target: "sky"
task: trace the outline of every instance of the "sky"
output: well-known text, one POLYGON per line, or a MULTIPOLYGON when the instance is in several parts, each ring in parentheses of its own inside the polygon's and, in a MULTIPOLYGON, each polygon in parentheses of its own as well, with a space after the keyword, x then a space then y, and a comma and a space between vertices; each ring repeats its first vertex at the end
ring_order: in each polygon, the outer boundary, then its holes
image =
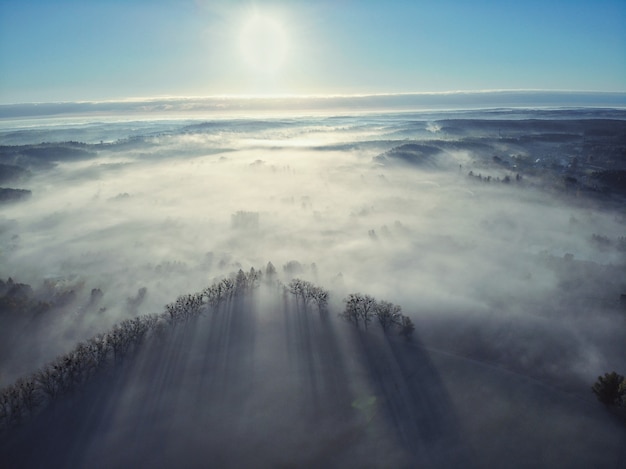
POLYGON ((336 0, 306 1, 116 0, 73 1, 69 0, 5 0, 0 3, 0 104, 39 102, 119 100, 144 97, 244 95, 292 95, 365 94, 517 89, 608 91, 626 91, 626 2, 618 0, 570 1, 404 1, 336 0))

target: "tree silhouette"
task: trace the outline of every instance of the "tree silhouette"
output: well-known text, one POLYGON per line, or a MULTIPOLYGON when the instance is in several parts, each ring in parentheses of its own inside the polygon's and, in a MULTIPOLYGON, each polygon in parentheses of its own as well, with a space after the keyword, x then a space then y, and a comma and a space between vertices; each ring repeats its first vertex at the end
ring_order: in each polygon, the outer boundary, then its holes
POLYGON ((298 278, 293 278, 287 286, 288 291, 295 296, 296 300, 300 297, 304 303, 306 303, 307 289, 308 289, 307 282, 298 278))
POLYGON ((56 398, 59 393, 59 388, 60 378, 58 370, 51 364, 48 364, 40 370, 36 372, 34 378, 40 390, 47 395, 49 400, 56 398))
POLYGON ((265 278, 268 284, 269 283, 274 283, 275 280, 277 276, 277 271, 273 264, 269 261, 268 263, 265 270, 265 278))
POLYGON ((8 426, 11 420, 12 409, 11 404, 11 390, 12 386, 4 388, 0 390, 0 428, 8 426))
POLYGON ((375 306, 374 310, 374 314, 378 321, 384 331, 387 331, 391 326, 395 324, 399 324, 401 317, 400 313, 402 308, 387 301, 379 301, 375 306))
POLYGON ((363 295, 359 293, 348 294, 350 296, 345 300, 346 306, 341 316, 348 320, 349 322, 353 322, 358 329, 360 323, 364 323, 363 324, 367 330, 368 325, 371 320, 376 304, 376 299, 368 295, 363 295))
POLYGON ((309 293, 310 297, 316 304, 318 308, 318 312, 323 313, 327 311, 329 292, 321 287, 315 286, 310 289, 309 293))
POLYGON ((371 296, 358 293, 352 293, 344 301, 346 305, 344 310, 339 316, 354 324, 358 328, 361 322, 367 330, 369 322, 375 316, 385 333, 391 326, 395 326, 399 327, 399 333, 407 339, 409 339, 413 333, 415 328, 411 319, 407 316, 401 315, 401 307, 390 302, 386 301, 377 301, 371 296))
MULTIPOLYGON (((139 350, 143 343, 152 338, 162 338, 172 328, 195 318, 209 310, 217 313, 221 304, 233 301, 235 295, 250 294, 262 281, 261 271, 251 268, 247 274, 241 269, 235 274, 215 282, 200 293, 181 295, 172 303, 165 305, 165 311, 159 314, 144 315, 124 320, 116 324, 109 330, 77 344, 73 350, 58 357, 28 377, 21 378, 13 384, 0 390, 0 430, 18 423, 27 415, 34 415, 41 408, 53 402, 63 395, 69 394, 92 377, 110 366, 115 367, 125 359, 139 350)), ((373 297, 354 292, 345 299, 345 309, 340 315, 358 328, 362 324, 366 329, 375 316, 385 333, 392 326, 399 327, 400 334, 408 338, 415 328, 409 317, 400 314, 401 307, 386 301, 377 302, 373 297)), ((303 279, 294 278, 282 289, 285 295, 291 294, 304 305, 305 313, 311 304, 316 305, 320 314, 327 312, 329 291, 303 279)), ((265 277, 281 289, 282 283, 276 278, 276 272, 272 264, 268 263, 265 277)), ((606 394, 605 384, 614 381, 603 379, 602 396, 606 394)), ((619 396, 626 395, 618 382, 619 396)), ((231 308, 226 308, 222 313, 228 313, 231 308)), ((623 386, 623 377, 619 377, 623 386)))
POLYGON ((285 292, 295 296, 296 300, 301 299, 306 310, 310 303, 315 303, 317 306, 319 314, 326 312, 328 304, 329 292, 321 287, 317 286, 310 282, 297 278, 293 278, 285 288, 285 292))
POLYGON ((260 270, 255 269, 252 266, 250 270, 247 274, 247 285, 249 289, 253 289, 258 288, 262 280, 262 271, 260 270))
POLYGON ((624 376, 620 375, 614 371, 610 373, 607 373, 603 376, 599 376, 597 381, 592 387, 592 392, 597 395, 598 400, 607 406, 615 405, 616 406, 624 405, 626 397, 626 382, 624 376))
POLYGON ((235 294, 238 296, 242 295, 246 292, 248 283, 248 279, 246 275, 241 268, 236 274, 235 281, 235 294))
POLYGON ((410 339, 413 333, 415 328, 413 323, 411 319, 407 316, 402 315, 401 317, 400 326, 400 333, 406 340, 410 339))

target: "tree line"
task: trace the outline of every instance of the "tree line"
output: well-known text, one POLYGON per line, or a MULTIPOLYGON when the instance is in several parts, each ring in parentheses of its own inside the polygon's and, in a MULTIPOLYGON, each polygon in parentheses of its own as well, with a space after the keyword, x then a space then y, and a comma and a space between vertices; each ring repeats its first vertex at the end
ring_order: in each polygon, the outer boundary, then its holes
POLYGON ((163 313, 144 315, 122 321, 107 331, 80 343, 71 351, 58 357, 30 375, 19 379, 13 384, 0 389, 0 430, 8 428, 21 422, 25 417, 33 415, 55 401, 61 396, 66 395, 105 369, 119 363, 126 357, 137 351, 150 338, 163 336, 168 329, 197 317, 207 310, 217 311, 222 304, 257 287, 261 278, 261 272, 253 268, 248 272, 244 272, 240 269, 238 273, 214 283, 199 293, 182 295, 172 303, 166 305, 163 313))
MULTIPOLYGON (((367 330, 371 321, 375 320, 385 333, 395 328, 403 336, 408 339, 413 334, 415 327, 410 317, 402 314, 400 306, 384 300, 380 301, 371 296, 358 293, 352 293, 344 300, 345 308, 338 316, 354 324, 358 330, 361 326, 367 330)), ((286 293, 291 294, 304 305, 305 309, 311 304, 315 304, 320 314, 327 313, 329 292, 322 288, 302 279, 295 278, 284 288, 286 293)))
MULTIPOLYGON (((189 321, 207 312, 217 313, 227 303, 250 293, 264 283, 282 290, 284 295, 294 295, 297 305, 301 304, 306 313, 314 306, 320 315, 328 315, 329 291, 303 279, 294 278, 285 286, 277 277, 276 270, 270 261, 264 271, 251 268, 247 273, 241 269, 236 273, 215 282, 198 293, 181 295, 173 302, 165 305, 163 313, 143 315, 121 321, 109 330, 80 343, 71 351, 58 357, 35 372, 0 390, 0 430, 7 429, 42 410, 62 396, 70 394, 99 373, 123 362, 125 358, 134 355, 148 340, 163 338, 171 328, 189 321)), ((353 293, 345 301, 345 309, 339 316, 355 324, 356 328, 367 327, 374 318, 386 333, 392 328, 398 328, 399 333, 408 338, 415 329, 410 318, 401 314, 401 307, 386 301, 377 301, 372 296, 353 293)))
POLYGON ((413 333, 415 328, 413 323, 408 316, 401 314, 401 307, 390 302, 386 301, 378 301, 370 295, 358 293, 352 293, 344 300, 345 304, 345 310, 339 315, 344 319, 354 324, 357 329, 362 326, 367 330, 371 321, 375 319, 386 334, 391 328, 397 328, 399 333, 406 338, 410 338, 413 333))
POLYGON ((316 305, 319 313, 322 314, 327 312, 329 292, 321 287, 317 286, 310 282, 294 277, 286 287, 284 287, 285 291, 295 296, 296 302, 301 301, 306 309, 312 303, 316 305))

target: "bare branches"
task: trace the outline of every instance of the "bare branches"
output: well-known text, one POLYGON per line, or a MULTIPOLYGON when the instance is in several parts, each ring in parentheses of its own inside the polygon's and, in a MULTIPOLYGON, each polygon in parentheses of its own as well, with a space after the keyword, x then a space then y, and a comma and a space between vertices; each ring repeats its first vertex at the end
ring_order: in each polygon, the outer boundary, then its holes
POLYGON ((369 324, 375 317, 385 333, 393 326, 399 327, 399 333, 407 339, 409 339, 414 331, 414 326, 410 318, 401 314, 401 307, 392 303, 385 301, 377 302, 373 297, 359 293, 348 294, 348 298, 344 300, 346 305, 344 311, 339 315, 346 320, 353 323, 358 329, 361 324, 367 329, 369 324))
POLYGON ((235 284, 232 279, 227 278, 208 287, 202 292, 202 296, 205 297, 208 304, 213 310, 217 310, 222 303, 231 298, 234 294, 234 290, 235 284))
MULTIPOLYGON (((173 303, 167 304, 162 314, 144 315, 121 321, 109 330, 78 344, 72 351, 60 356, 30 376, 22 378, 12 385, 0 390, 0 430, 21 421, 24 416, 36 414, 37 410, 74 390, 106 367, 120 363, 128 356, 138 351, 143 343, 153 337, 162 337, 173 327, 198 317, 209 308, 215 312, 224 304, 251 292, 259 286, 263 279, 262 271, 253 269, 246 273, 241 269, 230 277, 219 280, 199 293, 179 296, 173 303)), ((362 325, 366 330, 374 317, 386 333, 391 327, 397 327, 401 335, 409 338, 414 329, 411 319, 401 314, 401 307, 386 301, 378 301, 371 296, 353 292, 345 301, 345 309, 340 315, 358 328, 362 325)), ((285 295, 292 294, 303 306, 306 313, 313 304, 321 315, 327 313, 329 291, 306 280, 294 278, 283 289, 285 295)), ((269 285, 281 287, 282 283, 277 279, 274 267, 269 262, 265 275, 269 285)))
POLYGON ((402 315, 404 316, 401 316, 400 329, 399 333, 406 339, 410 339, 413 333, 415 328, 413 323, 411 319, 407 316, 402 315))
POLYGON ((384 331, 386 331, 393 325, 398 324, 401 320, 401 307, 397 305, 391 303, 387 301, 381 301, 376 304, 376 306, 374 310, 374 314, 379 323, 384 331))
POLYGON ((357 329, 361 323, 367 328, 370 321, 371 321, 373 312, 376 302, 374 298, 368 295, 363 295, 359 293, 354 293, 349 295, 345 301, 346 305, 344 312, 340 315, 345 319, 354 323, 357 329))
POLYGON ((170 322, 173 324, 186 321, 199 315, 204 304, 204 297, 208 295, 206 289, 204 292, 195 294, 190 294, 179 296, 176 301, 165 306, 166 311, 169 316, 170 322))
POLYGON ((314 286, 310 291, 310 296, 313 302, 315 302, 317 306, 320 313, 324 313, 327 312, 329 293, 329 291, 317 286, 314 286))
POLYGON ((296 300, 300 299, 306 308, 310 303, 314 303, 317 305, 319 313, 324 313, 327 309, 329 295, 328 291, 307 281, 297 278, 295 278, 290 281, 285 290, 295 296, 296 300))
POLYGON ((19 421, 26 412, 32 414, 40 407, 57 399, 83 383, 111 363, 119 363, 130 354, 136 352, 148 337, 162 337, 167 328, 190 320, 199 316, 204 311, 207 304, 215 310, 223 303, 251 291, 259 285, 262 277, 262 272, 253 268, 247 274, 240 270, 236 275, 215 283, 199 293, 179 296, 176 301, 165 306, 165 313, 158 315, 146 315, 124 320, 114 326, 107 332, 99 334, 84 342, 79 343, 72 351, 60 356, 27 378, 22 378, 13 385, 0 390, 0 429, 19 421))

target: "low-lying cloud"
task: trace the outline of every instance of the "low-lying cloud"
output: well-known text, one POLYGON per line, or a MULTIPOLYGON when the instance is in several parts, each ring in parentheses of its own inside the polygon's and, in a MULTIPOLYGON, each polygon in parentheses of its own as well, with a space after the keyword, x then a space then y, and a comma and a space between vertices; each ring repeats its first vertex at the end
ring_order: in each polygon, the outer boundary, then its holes
MULTIPOLYGON (((536 168, 500 164, 493 156, 513 161, 522 146, 530 157, 551 158, 556 166, 572 155, 559 153, 561 146, 551 142, 552 155, 516 136, 507 141, 506 125, 500 135, 472 120, 464 137, 447 129, 445 120, 374 116, 254 121, 187 122, 93 125, 82 157, 56 157, 51 168, 36 161, 51 162, 24 147, 6 164, 26 163, 33 175, 19 186, 33 191, 29 200, 0 207, 0 276, 40 288, 46 279, 58 291, 74 291, 75 298, 15 347, 20 351, 36 345, 22 360, 13 353, 3 385, 69 349, 78 341, 133 315, 158 312, 180 294, 199 291, 216 278, 272 262, 285 280, 297 275, 330 289, 332 311, 339 312, 346 294, 358 291, 398 303, 416 324, 416 332, 425 346, 540 379, 552 386, 573 386, 574 393, 586 395, 589 383, 600 373, 624 365, 624 313, 618 299, 625 291, 624 215, 607 202, 564 190, 559 181, 548 182, 566 170, 557 168, 543 174, 536 168)), ((40 143, 40 129, 19 129, 20 145, 40 143)), ((84 127, 65 126, 56 130, 64 136, 86 132, 84 127)), ((527 121, 519 132, 527 136, 543 132, 539 121, 529 134, 527 121)), ((17 138, 14 130, 2 138, 13 144, 17 138)))

